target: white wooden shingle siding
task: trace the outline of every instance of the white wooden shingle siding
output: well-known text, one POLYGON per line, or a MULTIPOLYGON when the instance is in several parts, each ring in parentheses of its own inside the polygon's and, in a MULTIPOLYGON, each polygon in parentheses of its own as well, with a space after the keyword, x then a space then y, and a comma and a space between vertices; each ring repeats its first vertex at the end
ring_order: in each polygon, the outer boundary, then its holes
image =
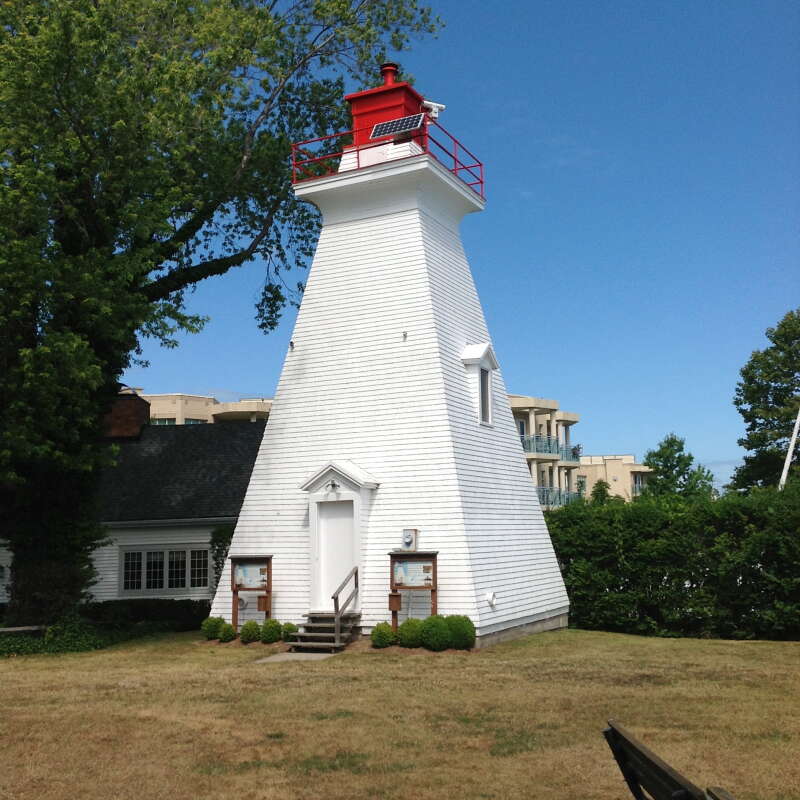
POLYGON ((120 580, 123 552, 129 549, 153 550, 186 549, 209 549, 212 526, 183 526, 177 527, 167 524, 144 528, 110 528, 108 532, 110 543, 93 551, 93 561, 97 574, 97 581, 91 588, 92 600, 101 601, 128 598, 209 599, 213 590, 213 567, 209 560, 209 586, 165 591, 161 592, 154 590, 124 591, 120 580))
MULTIPOLYGON (((364 492, 360 565, 362 622, 366 629, 387 618, 388 552, 399 547, 402 528, 420 528, 420 550, 439 550, 439 612, 469 614, 482 634, 567 611, 566 594, 509 407, 500 370, 492 370, 493 426, 479 425, 476 386, 460 355, 466 345, 491 341, 456 227, 463 213, 483 206, 477 196, 425 156, 317 181, 299 193, 321 206, 325 222, 263 439, 232 542, 231 555, 273 554, 273 615, 299 623, 309 610, 311 562, 308 495, 298 487, 327 462, 349 460, 376 477, 378 488, 364 492), (483 596, 494 590, 498 600, 493 611, 483 596)), ((230 617, 229 571, 226 567, 211 612, 230 617)), ((429 614, 420 592, 411 609, 415 617, 429 614)))

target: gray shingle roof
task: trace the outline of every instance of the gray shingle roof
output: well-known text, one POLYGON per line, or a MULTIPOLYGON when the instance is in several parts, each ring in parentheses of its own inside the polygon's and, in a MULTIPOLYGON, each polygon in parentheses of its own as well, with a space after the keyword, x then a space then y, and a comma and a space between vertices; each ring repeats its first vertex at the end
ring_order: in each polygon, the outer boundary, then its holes
POLYGON ((103 522, 229 517, 238 516, 266 423, 260 422, 231 422, 199 425, 145 426, 138 440, 118 442, 119 453, 117 466, 104 471, 98 495, 98 517, 103 522))

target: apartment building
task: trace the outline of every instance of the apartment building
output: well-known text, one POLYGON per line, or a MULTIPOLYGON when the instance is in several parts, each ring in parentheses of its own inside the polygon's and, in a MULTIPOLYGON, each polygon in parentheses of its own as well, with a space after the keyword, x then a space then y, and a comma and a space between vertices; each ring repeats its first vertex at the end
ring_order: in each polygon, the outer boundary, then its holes
POLYGON ((639 495, 646 485, 647 473, 652 471, 650 467, 637 463, 634 455, 630 454, 623 455, 593 455, 581 456, 577 474, 577 483, 579 492, 588 496, 598 481, 602 480, 609 484, 611 494, 629 500, 639 495))
POLYGON ((260 421, 268 418, 272 402, 271 398, 247 398, 232 402, 221 402, 212 396, 177 393, 153 394, 143 393, 142 389, 134 389, 136 393, 150 404, 150 425, 171 425, 202 424, 235 421, 260 421))
POLYGON ((551 399, 511 394, 509 399, 514 419, 517 426, 531 478, 536 486, 541 505, 550 508, 561 506, 577 498, 579 494, 575 473, 580 465, 581 446, 573 440, 571 428, 580 421, 579 415, 560 409, 557 401, 551 399))

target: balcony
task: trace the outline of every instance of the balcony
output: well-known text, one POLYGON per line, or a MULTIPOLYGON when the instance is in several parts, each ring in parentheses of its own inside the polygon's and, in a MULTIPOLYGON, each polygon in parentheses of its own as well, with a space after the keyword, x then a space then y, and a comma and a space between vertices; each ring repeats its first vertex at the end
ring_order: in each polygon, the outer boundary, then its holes
POLYGON ((580 445, 574 445, 566 446, 557 439, 553 437, 545 435, 535 435, 531 436, 520 436, 523 449, 526 453, 531 453, 557 456, 562 461, 579 463, 580 459, 580 445))
POLYGON ((537 492, 539 497, 539 501, 542 506, 549 508, 561 507, 577 500, 582 496, 579 492, 565 490, 554 487, 537 487, 537 492))

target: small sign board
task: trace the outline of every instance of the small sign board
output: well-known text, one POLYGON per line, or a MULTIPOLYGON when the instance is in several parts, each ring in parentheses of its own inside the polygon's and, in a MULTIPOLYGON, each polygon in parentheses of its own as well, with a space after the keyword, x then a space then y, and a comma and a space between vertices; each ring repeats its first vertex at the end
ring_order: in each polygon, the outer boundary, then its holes
POLYGON ((234 585, 239 590, 265 590, 267 587, 267 572, 268 568, 266 563, 262 560, 251 562, 234 562, 234 585))
POLYGON ((258 592, 257 607, 259 612, 264 612, 267 619, 271 616, 272 598, 272 555, 262 556, 231 556, 232 624, 238 632, 239 592, 258 592))
POLYGON ((434 564, 432 558, 428 560, 412 559, 398 559, 393 562, 393 583, 399 589, 431 589, 433 585, 433 576, 434 564))
POLYGON ((437 593, 438 589, 437 572, 437 559, 438 551, 422 551, 412 552, 401 550, 389 552, 390 560, 390 592, 389 601, 393 628, 396 632, 398 626, 399 596, 399 591, 430 591, 431 603, 431 613, 435 615, 437 611, 437 593))

